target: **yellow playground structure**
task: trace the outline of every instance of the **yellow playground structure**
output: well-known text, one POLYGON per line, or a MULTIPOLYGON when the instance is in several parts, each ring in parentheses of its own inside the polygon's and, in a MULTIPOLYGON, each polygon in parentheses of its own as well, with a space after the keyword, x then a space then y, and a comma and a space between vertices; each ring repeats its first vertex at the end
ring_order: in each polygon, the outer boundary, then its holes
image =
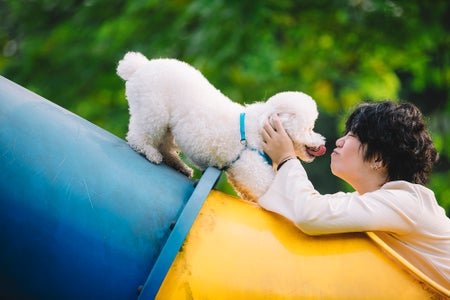
POLYGON ((304 234, 288 221, 279 216, 263 210, 255 204, 238 199, 218 191, 211 191, 194 224, 166 277, 158 293, 158 299, 409 299, 445 299, 450 296, 450 291, 432 281, 389 249, 371 233, 355 233, 312 237, 304 234))

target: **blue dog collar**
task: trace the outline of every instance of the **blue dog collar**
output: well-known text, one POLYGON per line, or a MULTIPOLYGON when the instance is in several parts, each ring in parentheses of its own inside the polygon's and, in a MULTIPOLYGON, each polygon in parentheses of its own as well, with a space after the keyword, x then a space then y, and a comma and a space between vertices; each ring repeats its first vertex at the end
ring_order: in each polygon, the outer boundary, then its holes
MULTIPOLYGON (((241 137, 240 141, 242 145, 245 145, 245 149, 247 149, 258 152, 258 153, 264 160, 267 164, 272 165, 272 161, 270 157, 265 153, 257 149, 249 147, 248 146, 246 138, 245 129, 245 113, 241 113, 240 116, 240 137, 241 137)), ((239 160, 240 155, 234 160, 235 162, 238 158, 239 160)))
POLYGON ((247 144, 245 132, 245 113, 241 113, 240 116, 240 132, 241 140, 240 138, 241 144, 245 145, 247 144))

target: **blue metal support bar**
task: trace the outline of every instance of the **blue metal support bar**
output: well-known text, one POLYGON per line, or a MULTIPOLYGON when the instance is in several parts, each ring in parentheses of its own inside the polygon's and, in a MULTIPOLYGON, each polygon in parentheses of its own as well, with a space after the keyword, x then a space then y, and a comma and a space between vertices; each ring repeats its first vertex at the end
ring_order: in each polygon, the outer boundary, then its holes
POLYGON ((154 299, 165 277, 195 220, 203 204, 211 190, 214 186, 221 175, 221 171, 215 168, 209 167, 204 173, 197 185, 193 193, 184 208, 177 221, 160 254, 156 261, 148 278, 139 296, 138 300, 149 299, 154 299))

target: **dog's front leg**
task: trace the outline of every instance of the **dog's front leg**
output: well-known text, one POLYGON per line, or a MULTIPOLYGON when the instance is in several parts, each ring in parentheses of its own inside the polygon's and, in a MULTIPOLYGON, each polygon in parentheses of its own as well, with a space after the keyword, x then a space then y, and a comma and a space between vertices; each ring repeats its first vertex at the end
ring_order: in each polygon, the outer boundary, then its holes
POLYGON ((247 150, 242 153, 240 157, 227 171, 228 180, 241 198, 247 200, 256 202, 260 196, 261 196, 266 192, 273 180, 275 174, 272 166, 265 161, 257 151, 247 150))

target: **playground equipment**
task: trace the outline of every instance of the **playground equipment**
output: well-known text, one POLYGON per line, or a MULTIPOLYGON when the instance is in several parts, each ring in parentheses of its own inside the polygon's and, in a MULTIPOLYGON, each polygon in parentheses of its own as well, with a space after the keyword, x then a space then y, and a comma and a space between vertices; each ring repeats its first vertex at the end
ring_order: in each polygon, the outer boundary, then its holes
POLYGON ((221 171, 208 168, 197 183, 163 165, 154 165, 135 152, 122 140, 81 118, 0 76, 0 299, 293 299, 312 298, 368 298, 423 299, 450 296, 450 292, 412 269, 404 261, 402 265, 392 252, 388 257, 376 242, 363 233, 313 237, 305 235, 284 219, 261 209, 256 205, 212 189, 221 171))

